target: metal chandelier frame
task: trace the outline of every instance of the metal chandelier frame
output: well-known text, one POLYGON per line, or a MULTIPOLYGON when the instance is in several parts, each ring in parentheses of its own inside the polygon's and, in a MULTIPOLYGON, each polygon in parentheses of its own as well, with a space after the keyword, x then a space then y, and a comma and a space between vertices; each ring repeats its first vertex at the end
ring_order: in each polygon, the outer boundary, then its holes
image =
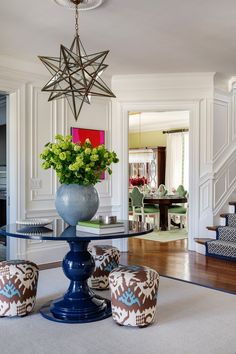
POLYGON ((92 96, 111 97, 116 97, 99 75, 108 67, 104 62, 109 52, 109 50, 87 55, 79 36, 78 15, 78 7, 82 0, 70 0, 75 6, 75 36, 71 45, 70 48, 60 45, 60 57, 39 56, 39 58, 53 76, 42 89, 42 91, 50 92, 48 101, 60 98, 66 98, 76 121, 81 111, 84 102, 89 104, 92 96))

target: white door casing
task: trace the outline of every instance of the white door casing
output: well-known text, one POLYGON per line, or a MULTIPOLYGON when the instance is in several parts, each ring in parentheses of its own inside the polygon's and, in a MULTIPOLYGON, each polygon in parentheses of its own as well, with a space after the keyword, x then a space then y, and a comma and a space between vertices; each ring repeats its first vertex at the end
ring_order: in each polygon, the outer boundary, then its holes
MULTIPOLYGON (((190 143, 189 150, 190 162, 189 167, 190 171, 189 190, 189 250, 195 250, 195 243, 193 239, 198 233, 199 228, 198 219, 199 219, 198 214, 199 196, 197 192, 199 185, 199 137, 199 116, 201 100, 198 101, 194 100, 195 101, 174 102, 140 102, 133 101, 116 103, 116 108, 119 112, 121 121, 121 131, 123 131, 123 145, 121 150, 120 148, 120 153, 122 168, 120 168, 122 183, 121 205, 123 205, 123 218, 127 220, 128 214, 128 144, 129 122, 129 111, 147 112, 170 111, 189 111, 189 115, 190 119, 189 124, 190 143)), ((127 250, 128 248, 126 239, 117 241, 115 243, 120 249, 127 250)), ((117 146, 122 144, 117 141, 117 146)))

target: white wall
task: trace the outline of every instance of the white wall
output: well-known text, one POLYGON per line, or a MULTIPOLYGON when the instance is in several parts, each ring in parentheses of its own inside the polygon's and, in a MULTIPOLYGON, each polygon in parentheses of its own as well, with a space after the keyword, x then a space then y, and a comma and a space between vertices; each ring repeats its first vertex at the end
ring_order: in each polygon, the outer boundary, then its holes
MULTIPOLYGON (((66 101, 59 100, 48 103, 48 94, 41 92, 42 82, 27 83, 26 94, 26 150, 25 159, 26 163, 25 178, 25 218, 42 216, 49 217, 53 217, 57 216, 54 205, 55 195, 59 183, 53 170, 44 170, 40 167, 42 162, 39 156, 45 144, 50 141, 54 141, 54 136, 58 133, 65 135, 70 134, 70 127, 77 127, 99 129, 105 130, 105 141, 107 148, 111 148, 111 135, 110 131, 111 121, 111 102, 107 99, 92 99, 91 105, 84 104, 82 111, 77 122, 76 122, 66 101)), ((39 263, 61 260, 64 255, 67 245, 61 242, 56 242, 28 241, 26 250, 28 258, 39 263)), ((96 185, 100 198, 100 205, 98 213, 111 213, 111 178, 106 175, 106 179, 96 185)))
POLYGON ((236 98, 234 89, 228 93, 223 91, 215 90, 213 113, 213 127, 212 150, 213 179, 212 194, 212 206, 215 224, 219 224, 219 215, 223 212, 228 212, 228 201, 233 199, 234 194, 236 190, 236 114, 236 98))
MULTIPOLYGON (((43 75, 41 65, 30 64, 8 60, 0 56, 0 91, 9 93, 9 143, 9 166, 10 202, 10 217, 9 222, 15 222, 15 220, 31 217, 57 217, 54 205, 55 194, 58 184, 54 171, 42 170, 39 155, 45 143, 53 140, 56 133, 69 134, 71 126, 76 127, 99 129, 105 130, 105 141, 107 148, 111 149, 111 103, 109 99, 93 99, 91 105, 84 105, 77 123, 74 119, 67 103, 63 100, 48 102, 48 94, 40 91, 43 86, 48 79, 48 75, 43 75)), ((58 261, 62 259, 67 248, 67 244, 59 242, 28 241, 17 239, 9 238, 10 250, 10 258, 27 258, 39 263, 58 261)), ((112 213, 111 203, 112 199, 112 186, 110 177, 106 176, 105 180, 96 185, 100 198, 99 213, 112 213)))

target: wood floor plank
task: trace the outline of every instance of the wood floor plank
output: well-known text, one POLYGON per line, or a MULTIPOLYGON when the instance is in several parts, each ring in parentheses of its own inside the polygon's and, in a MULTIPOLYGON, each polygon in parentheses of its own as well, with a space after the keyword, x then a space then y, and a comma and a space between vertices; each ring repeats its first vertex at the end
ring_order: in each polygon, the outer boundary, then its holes
POLYGON ((129 240, 129 253, 122 253, 120 262, 124 264, 145 265, 153 268, 159 272, 159 274, 173 277, 188 281, 195 282, 204 285, 229 291, 236 292, 236 262, 224 260, 205 256, 201 254, 187 250, 187 240, 181 240, 164 243, 160 243, 156 241, 151 241, 134 238, 129 240))

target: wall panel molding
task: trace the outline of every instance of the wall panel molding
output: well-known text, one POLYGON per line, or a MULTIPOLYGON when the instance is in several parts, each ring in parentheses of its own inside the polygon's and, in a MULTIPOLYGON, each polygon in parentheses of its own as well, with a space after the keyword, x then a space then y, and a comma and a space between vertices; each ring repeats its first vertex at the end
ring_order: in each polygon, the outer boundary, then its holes
POLYGON ((211 208, 211 201, 210 199, 211 195, 210 188, 211 190, 211 185, 209 179, 208 181, 201 185, 200 186, 200 214, 204 213, 205 212, 209 209, 211 208))
MULTIPOLYGON (((39 156, 41 152, 43 144, 38 140, 43 137, 38 133, 43 131, 47 127, 46 120, 48 124, 49 139, 52 141, 54 133, 55 117, 55 112, 56 106, 52 103, 48 103, 48 105, 45 105, 46 93, 41 92, 41 88, 31 85, 30 89, 31 109, 30 113, 31 119, 31 125, 30 136, 31 140, 30 159, 31 168, 30 171, 30 180, 40 179, 42 172, 41 165, 42 161, 41 161, 39 156)), ((55 178, 53 170, 47 170, 47 175, 48 173, 47 182, 43 179, 39 189, 31 189, 30 202, 34 202, 38 201, 41 202, 55 199, 54 198, 55 186, 55 178)))
POLYGON ((214 102, 214 107, 213 130, 213 160, 214 162, 222 156, 229 145, 229 137, 231 116, 230 105, 228 101, 224 101, 219 99, 215 99, 214 102))

